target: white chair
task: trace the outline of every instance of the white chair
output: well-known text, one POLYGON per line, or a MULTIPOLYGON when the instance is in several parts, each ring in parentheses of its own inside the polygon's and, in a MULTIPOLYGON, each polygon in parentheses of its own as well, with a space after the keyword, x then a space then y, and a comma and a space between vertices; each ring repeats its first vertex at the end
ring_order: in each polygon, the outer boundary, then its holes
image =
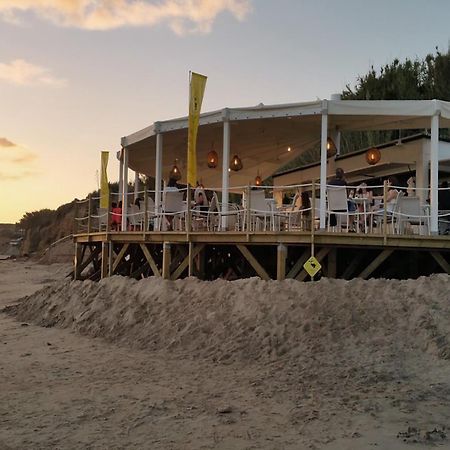
POLYGON ((260 231, 261 227, 265 232, 269 225, 269 229, 273 229, 274 225, 274 212, 271 206, 271 202, 268 202, 265 196, 265 192, 262 190, 250 190, 249 203, 244 196, 244 210, 249 209, 250 223, 245 225, 249 231, 260 231))
POLYGON ((336 228, 340 231, 342 227, 342 219, 345 219, 346 230, 348 233, 350 226, 350 217, 354 215, 354 213, 349 212, 348 207, 347 194, 347 190, 345 186, 328 186, 327 189, 327 210, 326 212, 328 216, 328 232, 332 228, 336 228), (331 218, 334 214, 336 218, 336 225, 331 226, 331 218))
POLYGON ((141 230, 143 229, 144 216, 144 212, 139 209, 137 205, 131 205, 128 209, 128 211, 127 216, 129 221, 130 229, 134 231, 141 230))
MULTIPOLYGON (((404 196, 404 191, 399 191, 396 198, 394 202, 387 205, 386 218, 387 224, 390 224, 392 233, 395 234, 396 230, 397 222, 399 216, 397 213, 399 207, 399 203, 404 196)), ((376 221, 377 225, 382 232, 382 228, 384 221, 384 209, 373 212, 373 214, 376 221)))
POLYGON ((409 223, 411 225, 417 225, 419 228, 419 234, 422 236, 424 227, 428 235, 430 227, 429 220, 429 216, 420 203, 420 197, 406 197, 402 194, 397 200, 397 207, 395 212, 393 213, 396 217, 396 225, 395 229, 399 234, 403 234, 405 231, 405 225, 409 223))
POLYGON ((240 229, 240 220, 241 212, 237 206, 228 202, 227 207, 228 212, 225 213, 223 210, 223 204, 219 202, 219 200, 216 192, 213 192, 213 195, 209 204, 209 208, 207 212, 207 227, 208 231, 223 231, 222 222, 222 217, 227 217, 227 229, 236 231, 240 229))
POLYGON ((161 216, 161 220, 159 222, 159 226, 160 230, 165 231, 171 226, 172 230, 181 230, 182 226, 183 219, 185 218, 186 210, 186 205, 183 201, 183 192, 177 191, 163 191, 163 200, 161 216))

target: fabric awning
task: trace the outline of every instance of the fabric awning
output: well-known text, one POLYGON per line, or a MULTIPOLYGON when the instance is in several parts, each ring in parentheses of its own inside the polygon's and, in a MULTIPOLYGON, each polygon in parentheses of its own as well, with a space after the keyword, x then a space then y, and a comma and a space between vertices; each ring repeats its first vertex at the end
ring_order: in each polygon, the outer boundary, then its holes
MULTIPOLYGON (((258 172, 263 179, 269 176, 277 169, 318 143, 320 139, 322 111, 328 111, 330 132, 334 130, 349 131, 431 128, 431 115, 440 113, 440 127, 445 128, 450 127, 450 103, 437 100, 413 101, 362 101, 342 100, 320 101, 279 105, 262 105, 246 108, 230 108, 201 114, 197 145, 198 176, 205 186, 221 187, 222 169, 221 171, 223 123, 225 117, 230 121, 231 153, 230 158, 235 154, 239 155, 243 164, 242 171, 230 173, 230 186, 243 186, 253 182, 258 172), (206 155, 211 150, 215 150, 219 156, 218 168, 208 169, 206 162, 206 155)), ((184 117, 158 122, 142 130, 122 138, 122 146, 128 149, 129 168, 149 176, 155 176, 156 133, 163 133, 163 158, 162 175, 166 180, 176 158, 182 174, 181 183, 185 182, 188 118, 184 117)))

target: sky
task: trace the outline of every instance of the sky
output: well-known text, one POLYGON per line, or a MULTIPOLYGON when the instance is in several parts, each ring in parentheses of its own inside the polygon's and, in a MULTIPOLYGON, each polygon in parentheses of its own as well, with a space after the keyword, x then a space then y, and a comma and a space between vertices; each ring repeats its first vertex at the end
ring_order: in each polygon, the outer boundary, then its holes
POLYGON ((449 0, 340 0, 0 0, 0 223, 14 223, 25 213, 45 208, 55 208, 76 198, 83 198, 98 187, 101 150, 111 151, 108 172, 110 181, 117 181, 119 169, 115 154, 120 148, 120 138, 157 121, 188 115, 188 72, 192 70, 208 76, 202 111, 231 107, 316 100, 342 91, 347 84, 354 85, 358 75, 363 75, 373 66, 377 69, 396 58, 422 58, 437 47, 444 52, 448 49, 450 36, 448 29, 450 6, 449 0))

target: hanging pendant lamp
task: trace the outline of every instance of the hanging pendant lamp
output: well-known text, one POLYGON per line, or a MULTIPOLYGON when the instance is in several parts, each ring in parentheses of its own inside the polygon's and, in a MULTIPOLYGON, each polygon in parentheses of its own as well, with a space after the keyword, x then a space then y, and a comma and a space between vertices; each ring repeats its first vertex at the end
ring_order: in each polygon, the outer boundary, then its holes
POLYGON ((175 159, 174 164, 169 174, 169 178, 171 178, 175 180, 175 181, 179 181, 181 178, 181 173, 177 165, 178 159, 175 159))
POLYGON ((243 167, 242 162, 237 154, 235 154, 232 159, 230 165, 230 169, 234 171, 238 171, 242 169, 243 167))
POLYGON ((337 154, 337 148, 333 140, 329 137, 327 139, 327 158, 329 158, 337 154))
POLYGON ((366 151, 366 160, 369 165, 374 165, 378 163, 380 161, 381 157, 381 153, 379 149, 374 147, 375 148, 371 148, 366 151))
POLYGON ((216 151, 215 150, 211 150, 207 155, 207 164, 208 168, 216 168, 218 163, 218 155, 216 151))

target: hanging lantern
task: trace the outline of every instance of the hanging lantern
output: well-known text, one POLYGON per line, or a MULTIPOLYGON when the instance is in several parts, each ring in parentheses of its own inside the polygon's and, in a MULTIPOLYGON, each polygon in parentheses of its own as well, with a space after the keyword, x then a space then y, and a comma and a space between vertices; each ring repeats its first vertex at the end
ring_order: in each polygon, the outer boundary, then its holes
POLYGON ((366 151, 366 160, 369 165, 374 165, 378 163, 380 161, 381 157, 381 153, 379 149, 377 148, 371 148, 366 151))
POLYGON ((230 169, 234 171, 238 171, 242 169, 243 167, 242 162, 238 156, 239 155, 235 154, 232 159, 230 165, 230 169))
POLYGON ((169 178, 171 178, 175 180, 175 181, 179 181, 181 178, 181 173, 177 165, 177 161, 179 161, 176 159, 172 168, 169 174, 169 178))
POLYGON ((259 174, 255 177, 255 185, 257 186, 261 186, 262 182, 262 179, 259 174))
POLYGON ((329 137, 327 139, 327 158, 329 158, 337 154, 337 148, 333 140, 329 137))
POLYGON ((212 150, 208 153, 207 158, 207 164, 208 168, 216 168, 218 163, 218 155, 216 151, 212 150))

